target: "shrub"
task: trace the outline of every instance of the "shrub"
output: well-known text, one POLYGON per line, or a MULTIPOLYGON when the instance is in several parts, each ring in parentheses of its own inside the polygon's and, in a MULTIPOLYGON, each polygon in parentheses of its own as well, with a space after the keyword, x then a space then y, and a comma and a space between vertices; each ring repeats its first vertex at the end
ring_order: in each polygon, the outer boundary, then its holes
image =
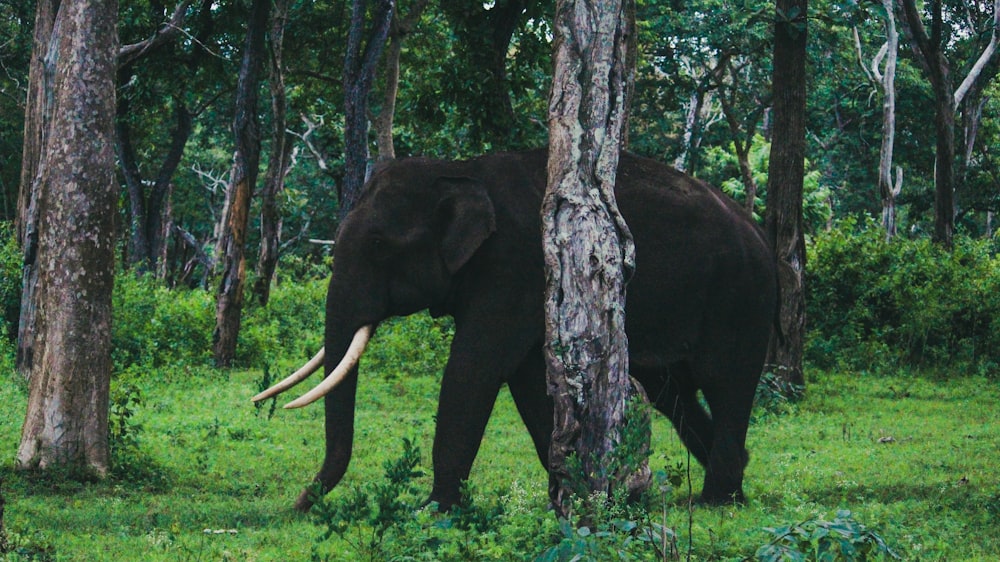
POLYGON ((889 548, 883 538, 854 519, 850 511, 840 510, 833 521, 812 518, 797 524, 764 529, 775 538, 756 552, 756 559, 762 562, 802 561, 845 562, 879 559, 901 559, 898 555, 889 548))
POLYGON ((819 367, 845 366, 854 368, 914 366, 919 367, 963 366, 978 372, 995 373, 1000 362, 1000 261, 991 254, 990 242, 957 236, 951 254, 928 240, 897 238, 888 243, 881 228, 871 219, 861 223, 849 218, 832 230, 816 236, 809 248, 807 279, 807 315, 810 328, 806 357, 819 367))
POLYGON ((316 353, 323 344, 322 338, 325 315, 325 298, 327 279, 313 279, 296 283, 284 283, 273 287, 267 307, 259 306, 253 299, 247 298, 237 348, 237 364, 246 367, 255 367, 272 364, 279 358, 291 356, 309 357, 316 353))
POLYGON ((150 276, 136 277, 129 274, 119 274, 116 279, 113 301, 114 320, 113 325, 113 358, 116 371, 124 371, 133 365, 156 367, 167 365, 206 365, 211 358, 211 337, 214 326, 215 303, 212 295, 202 290, 168 289, 150 276))

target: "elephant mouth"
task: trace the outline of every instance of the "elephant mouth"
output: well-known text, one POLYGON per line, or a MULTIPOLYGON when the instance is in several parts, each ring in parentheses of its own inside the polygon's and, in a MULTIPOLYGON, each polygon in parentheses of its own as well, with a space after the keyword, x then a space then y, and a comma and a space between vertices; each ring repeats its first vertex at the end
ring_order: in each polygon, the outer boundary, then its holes
MULTIPOLYGON (((357 330, 344 356, 339 363, 324 380, 307 393, 285 405, 285 409, 299 408, 311 404, 331 391, 346 378, 351 371, 358 363, 370 339, 374 329, 372 325, 368 323, 357 330)), ((323 366, 325 359, 325 346, 302 367, 288 377, 253 397, 251 401, 256 402, 278 395, 303 381, 323 366)))

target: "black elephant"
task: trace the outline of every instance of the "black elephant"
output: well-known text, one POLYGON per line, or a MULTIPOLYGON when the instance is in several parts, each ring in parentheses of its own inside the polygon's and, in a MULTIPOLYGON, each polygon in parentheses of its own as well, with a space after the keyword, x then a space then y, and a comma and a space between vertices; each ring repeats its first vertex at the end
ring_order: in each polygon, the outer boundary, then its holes
MULTIPOLYGON (((491 154, 464 162, 416 158, 397 160, 376 169, 354 209, 347 215, 337 235, 326 307, 325 350, 298 372, 253 399, 269 398, 302 380, 324 362, 329 376, 308 394, 285 407, 301 406, 325 395, 326 455, 315 480, 325 494, 341 480, 351 459, 358 360, 371 333, 381 320, 424 310, 454 317, 455 332, 440 392, 433 449, 433 489, 429 497, 444 510, 460 501, 460 484, 468 476, 501 385, 507 384, 543 465, 547 463, 553 420, 551 397, 547 396, 543 355, 543 271, 540 206, 546 183, 547 151, 491 154)), ((636 270, 627 290, 626 319, 631 375, 642 384, 653 406, 671 420, 686 447, 706 470, 701 500, 711 503, 742 501, 748 422, 774 319, 777 295, 775 261, 763 234, 741 208, 719 190, 658 162, 622 153, 617 174, 616 200, 636 240, 636 270), (699 402, 699 390, 708 406, 708 413, 699 402)), ((313 504, 309 487, 295 505, 305 511, 313 504)))

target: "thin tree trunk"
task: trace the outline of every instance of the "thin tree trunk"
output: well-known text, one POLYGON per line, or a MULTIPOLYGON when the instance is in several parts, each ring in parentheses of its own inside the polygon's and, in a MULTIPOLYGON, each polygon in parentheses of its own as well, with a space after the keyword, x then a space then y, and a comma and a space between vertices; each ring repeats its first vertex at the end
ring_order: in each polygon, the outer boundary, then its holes
POLYGON ((549 146, 548 185, 542 208, 543 240, 546 275, 546 353, 549 391, 555 403, 555 421, 550 452, 551 498, 560 515, 570 517, 573 490, 570 482, 582 479, 589 491, 609 494, 632 485, 645 486, 649 478, 629 481, 636 473, 648 477, 648 467, 615 466, 615 450, 623 429, 628 401, 639 392, 628 376, 628 347, 624 329, 625 285, 634 267, 634 247, 631 234, 616 206, 614 188, 626 106, 626 31, 625 14, 630 12, 619 2, 559 0, 556 7, 555 73, 549 107, 549 146), (580 463, 581 474, 574 474, 568 460, 574 452, 580 463))
POLYGON ((264 55, 264 39, 267 27, 269 0, 253 0, 247 30, 238 82, 233 130, 236 148, 228 189, 226 211, 223 215, 221 235, 219 242, 222 274, 217 296, 216 325, 213 338, 215 364, 220 367, 230 367, 235 357, 243 304, 246 260, 245 249, 251 194, 258 174, 260 151, 259 125, 257 115, 260 72, 264 55))
POLYGON ((897 7, 900 13, 900 24, 908 38, 916 58, 928 76, 934 94, 935 106, 935 130, 937 136, 935 166, 935 220, 934 241, 951 250, 953 243, 955 208, 954 202, 955 110, 983 76, 983 71, 997 55, 1000 0, 994 0, 994 18, 991 39, 957 90, 953 94, 949 62, 943 50, 949 39, 943 35, 947 28, 943 17, 941 0, 931 0, 930 5, 932 20, 929 36, 922 22, 915 0, 899 0, 897 7))
POLYGON ((367 41, 363 43, 367 0, 352 0, 352 12, 344 71, 345 111, 345 168, 343 181, 339 189, 340 219, 344 218, 359 197, 366 178, 369 158, 368 141, 368 96, 371 90, 377 63, 389 32, 395 4, 394 0, 376 0, 372 11, 374 20, 367 41))
POLYGON ((896 27, 893 6, 894 0, 882 0, 886 13, 886 30, 887 36, 885 69, 882 73, 880 82, 883 90, 883 136, 880 151, 879 173, 878 180, 883 210, 883 225, 888 240, 897 235, 895 201, 901 191, 902 183, 902 171, 900 167, 898 175, 900 181, 893 182, 892 173, 896 119, 895 111, 896 103, 895 79, 899 37, 896 27))
POLYGON ((260 194, 261 203, 260 218, 261 241, 256 273, 257 277, 253 292, 260 304, 268 305, 271 286, 279 257, 279 242, 281 227, 281 219, 276 198, 284 190, 284 179, 288 170, 292 146, 291 135, 286 131, 287 123, 286 98, 282 64, 283 37, 287 18, 287 0, 275 0, 271 14, 270 39, 270 87, 272 111, 272 146, 263 188, 260 194))
POLYGON ((393 126, 396 102, 398 91, 402 43, 406 36, 410 33, 430 0, 416 0, 405 17, 401 21, 398 12, 394 15, 389 32, 389 46, 386 54, 385 85, 382 107, 379 114, 373 120, 373 125, 376 131, 378 154, 378 161, 390 160, 395 158, 395 154, 393 138, 393 126))
POLYGON ((807 38, 807 0, 776 0, 777 15, 773 57, 773 133, 769 165, 767 203, 765 217, 766 230, 777 258, 780 297, 779 304, 779 323, 780 337, 772 337, 767 363, 786 381, 794 385, 804 386, 803 365, 803 350, 805 330, 805 278, 806 258, 802 215, 805 148, 806 75, 805 70, 807 38))
POLYGON ((15 363, 17 369, 22 376, 29 379, 33 364, 37 306, 36 289, 38 278, 37 268, 39 169, 43 158, 49 120, 52 116, 51 100, 46 95, 52 91, 55 76, 54 60, 46 58, 59 4, 59 0, 39 0, 37 4, 32 53, 29 71, 22 153, 22 164, 18 197, 17 236, 22 252, 23 263, 22 276, 22 294, 20 306, 17 347, 15 363))
MULTIPOLYGON (((115 66, 117 50, 117 0, 84 0, 61 3, 57 9, 50 42, 41 46, 47 73, 42 91, 46 98, 42 154, 38 167, 38 248, 37 323, 27 411, 15 465, 21 469, 51 469, 71 467, 103 477, 109 469, 108 428, 108 407, 111 366, 111 298, 113 281, 117 190, 114 179, 115 66)), ((49 8, 39 4, 40 15, 49 8)))

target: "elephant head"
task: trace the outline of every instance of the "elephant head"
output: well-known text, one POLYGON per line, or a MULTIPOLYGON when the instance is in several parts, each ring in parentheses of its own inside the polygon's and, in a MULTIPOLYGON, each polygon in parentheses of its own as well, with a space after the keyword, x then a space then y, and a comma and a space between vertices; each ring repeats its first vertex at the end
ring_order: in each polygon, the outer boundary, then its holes
MULTIPOLYGON (((496 229, 494 206, 484 186, 476 179, 422 166, 420 160, 411 160, 404 166, 387 166, 375 171, 358 203, 345 218, 336 238, 331 279, 327 296, 327 321, 324 348, 297 372, 252 398, 258 402, 290 389, 324 365, 327 377, 310 391, 284 406, 297 409, 326 396, 326 458, 315 479, 324 493, 333 488, 343 476, 351 457, 358 362, 377 324, 387 317, 407 315, 423 309, 444 310, 454 279, 496 229)), ((302 492, 295 507, 306 511, 312 506, 311 488, 302 492)))

